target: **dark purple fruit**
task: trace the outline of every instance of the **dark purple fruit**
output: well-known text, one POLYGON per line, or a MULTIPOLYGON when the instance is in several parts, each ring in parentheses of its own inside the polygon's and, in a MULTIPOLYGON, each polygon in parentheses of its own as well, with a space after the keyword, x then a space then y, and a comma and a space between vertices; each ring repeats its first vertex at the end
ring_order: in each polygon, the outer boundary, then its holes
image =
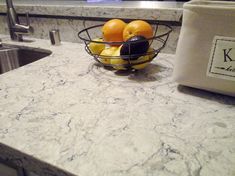
POLYGON ((146 53, 149 47, 149 43, 147 39, 143 36, 137 35, 138 36, 134 36, 127 40, 122 46, 120 52, 120 56, 121 54, 122 59, 127 60, 134 60, 138 59, 138 58, 146 53))

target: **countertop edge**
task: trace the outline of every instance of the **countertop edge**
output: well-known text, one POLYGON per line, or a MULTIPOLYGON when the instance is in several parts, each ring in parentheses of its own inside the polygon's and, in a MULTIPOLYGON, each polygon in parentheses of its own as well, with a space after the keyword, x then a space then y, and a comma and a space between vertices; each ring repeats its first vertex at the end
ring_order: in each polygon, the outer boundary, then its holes
MULTIPOLYGON (((114 18, 112 17, 119 18, 129 19, 136 18, 149 20, 172 21, 179 21, 183 11, 182 9, 183 3, 173 3, 153 2, 152 5, 150 3, 145 5, 137 4, 137 2, 130 2, 126 5, 124 2, 120 2, 112 6, 112 3, 104 3, 98 4, 93 3, 91 4, 87 3, 83 3, 72 5, 71 3, 65 4, 58 4, 48 3, 50 4, 40 3, 35 4, 33 3, 24 3, 15 3, 15 8, 18 13, 21 14, 28 12, 32 15, 46 15, 47 17, 52 16, 59 16, 57 17, 64 16, 82 17, 109 18, 114 18)), ((6 7, 4 2, 0 2, 0 13, 4 14, 6 11, 6 7)))

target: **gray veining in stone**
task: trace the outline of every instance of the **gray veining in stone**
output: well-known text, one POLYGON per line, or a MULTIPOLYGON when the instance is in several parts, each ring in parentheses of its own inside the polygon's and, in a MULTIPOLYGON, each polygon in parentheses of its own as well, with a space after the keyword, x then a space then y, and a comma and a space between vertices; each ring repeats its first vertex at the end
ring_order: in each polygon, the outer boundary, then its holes
MULTIPOLYGON (((84 50, 84 45, 64 42, 58 47, 50 45, 49 41, 45 40, 34 39, 33 43, 21 43, 24 45, 49 49, 54 53, 48 57, 10 72, 0 75, 0 157, 3 152, 1 145, 7 145, 47 164, 40 165, 36 168, 29 164, 24 166, 38 173, 50 165, 75 175, 84 176, 154 176, 235 176, 235 99, 230 97, 185 87, 179 86, 171 79, 174 55, 160 54, 146 69, 139 72, 126 74, 105 69, 96 64, 84 50)), ((0 35, 4 42, 11 43, 6 37, 0 35)), ((48 175, 53 175, 53 168, 48 175)), ((29 158, 25 157, 18 160, 25 160, 29 158)), ((4 149, 6 158, 7 153, 4 149)))
MULTIPOLYGON (((32 26, 34 27, 35 31, 32 37, 43 39, 48 39, 48 31, 54 28, 60 29, 62 41, 77 42, 81 42, 77 37, 77 33, 84 28, 83 24, 84 20, 82 17, 90 18, 88 17, 97 18, 95 21, 89 20, 86 19, 87 26, 91 26, 103 23, 105 23, 101 21, 97 21, 97 19, 102 18, 114 18, 133 19, 156 20, 175 22, 179 22, 182 15, 182 2, 140 2, 136 1, 128 2, 115 2, 91 3, 75 1, 39 1, 25 0, 23 1, 18 1, 14 2, 17 12, 24 14, 27 12, 34 15, 45 15, 48 17, 30 17, 30 21, 32 26), (68 17, 77 17, 77 19, 73 19, 68 17), (61 19, 60 16, 66 17, 65 19, 61 19)), ((180 28, 180 26, 173 26, 173 31, 170 36, 167 44, 163 51, 165 53, 170 53, 174 54, 176 50, 180 28)), ((4 16, 0 16, 0 26, 1 24, 0 32, 3 34, 8 34, 7 24, 4 16)), ((5 0, 0 2, 0 12, 6 12, 5 4, 5 0)), ((25 18, 21 17, 21 21, 25 23, 25 18)))
MULTIPOLYGON (((84 20, 70 19, 61 19, 49 18, 31 17, 30 20, 32 26, 33 26, 34 30, 34 34, 31 35, 32 37, 42 39, 49 39, 49 31, 52 29, 59 29, 60 31, 61 40, 71 42, 78 43, 76 42, 83 43, 78 37, 77 35, 79 31, 84 29, 84 28, 100 24, 104 24, 104 22, 100 21, 94 21, 86 20, 85 25, 84 27, 83 23, 84 25, 84 20)), ((167 43, 165 47, 162 51, 164 53, 175 53, 179 35, 180 30, 181 26, 172 26, 173 30, 170 35, 167 43)), ((2 16, 0 16, 0 24, 2 24, 2 26, 0 29, 0 33, 5 34, 9 34, 7 24, 6 17, 2 16)), ((96 28, 98 29, 93 31, 96 33, 96 37, 102 37, 101 29, 96 28)), ((21 21, 24 22, 25 18, 21 18, 21 21)), ((156 47, 155 43, 153 43, 154 47, 156 47)))
MULTIPOLYGON (((92 3, 77 1, 30 1, 25 0, 21 1, 15 2, 16 11, 20 13, 30 12, 32 14, 48 15, 65 16, 91 17, 115 18, 119 18, 150 19, 155 20, 155 19, 167 21, 179 21, 182 14, 182 4, 184 3, 178 2, 140 2, 136 1, 126 2, 110 2, 96 3, 92 3)), ((0 12, 5 12, 6 10, 5 6, 5 2, 2 0, 0 3, 0 12)))

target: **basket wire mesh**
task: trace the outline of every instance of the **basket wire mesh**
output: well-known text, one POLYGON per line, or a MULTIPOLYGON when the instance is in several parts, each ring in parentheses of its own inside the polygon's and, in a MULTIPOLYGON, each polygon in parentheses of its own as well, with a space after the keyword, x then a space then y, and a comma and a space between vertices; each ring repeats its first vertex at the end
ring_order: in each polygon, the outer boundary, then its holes
POLYGON ((166 24, 161 24, 157 22, 156 23, 152 25, 154 29, 154 34, 152 38, 147 39, 134 41, 118 42, 95 41, 94 42, 94 38, 100 38, 101 34, 97 34, 97 36, 93 36, 95 30, 97 31, 101 31, 101 29, 104 24, 95 25, 90 27, 85 28, 82 30, 78 32, 78 36, 85 44, 85 49, 87 53, 93 57, 96 61, 104 66, 113 67, 121 67, 125 69, 133 69, 133 66, 143 64, 149 62, 151 62, 159 53, 165 46, 170 34, 172 31, 172 27, 166 24), (150 51, 148 50, 147 52, 140 54, 132 54, 117 56, 111 56, 96 54, 92 53, 89 47, 89 45, 91 42, 99 44, 104 44, 107 46, 120 46, 124 44, 127 44, 129 49, 129 54, 131 49, 131 44, 139 42, 145 41, 147 40, 149 43, 149 49, 150 47, 153 49, 150 51), (128 58, 124 60, 127 61, 125 64, 115 64, 115 65, 108 63, 101 62, 101 59, 111 60, 112 59, 120 59, 120 57, 123 58, 128 58), (152 56, 144 60, 136 62, 129 58, 138 58, 142 56, 152 56), (154 47, 151 47, 154 42, 156 43, 154 47), (164 29, 160 31, 159 33, 159 28, 164 29))

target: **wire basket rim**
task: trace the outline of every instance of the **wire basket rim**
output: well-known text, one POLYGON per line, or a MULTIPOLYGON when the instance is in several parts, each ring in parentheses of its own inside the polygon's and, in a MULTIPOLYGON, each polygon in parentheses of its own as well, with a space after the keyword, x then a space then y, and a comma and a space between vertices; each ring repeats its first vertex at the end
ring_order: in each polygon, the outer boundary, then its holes
MULTIPOLYGON (((80 31, 78 33, 78 38, 82 40, 85 44, 85 49, 88 54, 92 56, 94 60, 95 60, 102 65, 115 68, 120 67, 127 69, 132 69, 136 70, 135 66, 147 63, 147 62, 151 62, 160 52, 165 46, 170 34, 173 30, 171 26, 167 24, 161 23, 154 23, 155 27, 154 34, 153 32, 153 37, 134 41, 111 42, 104 41, 94 40, 89 33, 90 33, 90 30, 96 28, 101 27, 105 24, 94 25, 89 27, 85 27, 80 31), (146 51, 145 53, 141 54, 131 54, 116 56, 112 55, 106 56, 108 55, 101 55, 101 53, 97 54, 92 53, 89 48, 89 43, 95 43, 109 45, 110 47, 115 46, 120 47, 121 45, 128 44, 130 49, 131 44, 137 43, 141 41, 148 41, 149 45, 148 50, 152 44, 155 40, 159 42, 161 42, 160 43, 159 47, 155 48, 151 48, 154 50, 152 51, 146 51), (115 64, 110 62, 111 60, 120 59, 124 59, 125 63, 115 64), (159 34, 157 33, 159 26, 162 27, 167 27, 159 34), (148 59, 137 61, 142 55, 143 57, 148 56, 148 59), (102 59, 105 59, 106 61, 102 61, 102 59), (107 59, 109 63, 106 63, 107 59)), ((102 37, 98 37, 94 39, 102 39, 102 37)))
MULTIPOLYGON (((91 42, 103 44, 112 45, 121 45, 128 42, 129 43, 134 43, 137 41, 130 41, 114 42, 100 41, 96 41, 85 38, 81 36, 82 33, 87 32, 88 32, 88 30, 99 27, 101 27, 105 24, 98 24, 100 25, 96 25, 85 28, 78 32, 78 34, 77 34, 79 38, 80 39, 86 42, 91 42)), ((153 36, 154 37, 138 40, 141 41, 148 41, 155 40, 162 37, 166 35, 169 35, 173 30, 171 26, 167 24, 153 24, 159 26, 164 26, 168 28, 168 31, 163 33, 162 34, 153 36)), ((101 36, 100 38, 102 39, 101 36)))

